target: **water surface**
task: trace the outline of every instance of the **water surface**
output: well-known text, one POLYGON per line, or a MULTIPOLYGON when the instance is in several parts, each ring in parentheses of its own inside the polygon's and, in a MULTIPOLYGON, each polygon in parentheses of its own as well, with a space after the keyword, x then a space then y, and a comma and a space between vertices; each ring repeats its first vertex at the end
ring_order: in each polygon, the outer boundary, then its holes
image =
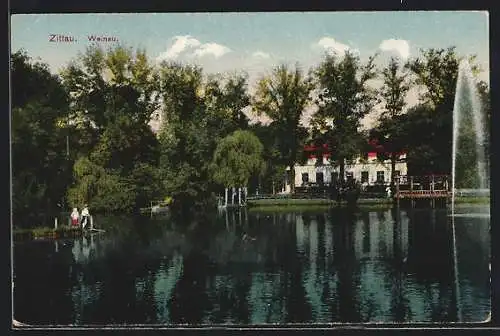
MULTIPOLYGON (((236 324, 370 322, 432 322, 455 321, 478 322, 485 320, 490 311, 489 257, 490 253, 489 216, 448 216, 446 210, 432 209, 395 210, 378 211, 344 210, 304 213, 254 213, 246 211, 223 213, 215 218, 186 223, 167 219, 154 221, 147 218, 136 219, 134 223, 111 218, 96 218, 96 222, 108 232, 70 240, 14 242, 14 316, 21 322, 38 325, 55 324, 236 324), (455 267, 452 220, 455 224, 457 267, 455 267)), ((475 206, 474 213, 484 213, 488 209, 475 206)), ((466 207, 461 213, 472 213, 466 207)))

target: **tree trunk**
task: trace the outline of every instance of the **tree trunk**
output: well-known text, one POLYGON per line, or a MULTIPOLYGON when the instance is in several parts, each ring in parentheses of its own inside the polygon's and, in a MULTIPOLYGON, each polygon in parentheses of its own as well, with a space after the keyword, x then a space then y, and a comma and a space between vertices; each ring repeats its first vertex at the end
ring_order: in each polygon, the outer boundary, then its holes
POLYGON ((289 173, 290 182, 289 180, 290 186, 290 190, 291 194, 294 194, 295 190, 295 172, 294 167, 295 169, 295 164, 291 164, 290 167, 290 175, 289 173))
POLYGON ((342 156, 339 161, 340 162, 339 169, 339 181, 341 186, 344 186, 345 182, 345 160, 342 156))
POLYGON ((396 154, 392 153, 391 154, 391 178, 390 185, 391 191, 394 191, 395 181, 395 176, 396 158, 396 154))

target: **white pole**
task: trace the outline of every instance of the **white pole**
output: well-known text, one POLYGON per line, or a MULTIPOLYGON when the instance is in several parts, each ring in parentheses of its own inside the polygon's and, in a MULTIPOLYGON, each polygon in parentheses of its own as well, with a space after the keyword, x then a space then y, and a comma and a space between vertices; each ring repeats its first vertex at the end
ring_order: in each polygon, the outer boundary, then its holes
POLYGON ((241 205, 241 187, 239 187, 238 190, 238 203, 240 207, 241 205))
POLYGON ((58 217, 55 217, 54 222, 54 228, 57 230, 58 225, 57 218, 58 217))
POLYGON ((227 207, 228 203, 228 188, 225 188, 225 207, 227 207))

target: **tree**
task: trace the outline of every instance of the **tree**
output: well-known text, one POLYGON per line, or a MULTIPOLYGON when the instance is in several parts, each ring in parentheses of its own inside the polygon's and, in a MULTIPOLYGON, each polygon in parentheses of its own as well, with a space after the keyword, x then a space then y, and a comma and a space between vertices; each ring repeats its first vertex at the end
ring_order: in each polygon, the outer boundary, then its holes
POLYGON ((250 97, 247 91, 247 75, 234 73, 227 76, 210 76, 205 84, 204 93, 205 104, 209 120, 208 125, 213 131, 215 136, 220 139, 239 129, 244 130, 248 128, 249 118, 244 114, 244 109, 250 105, 250 97))
POLYGON ((134 210, 149 203, 146 198, 159 194, 150 190, 151 183, 158 185, 158 176, 157 167, 160 153, 158 141, 148 124, 159 105, 157 90, 157 75, 154 68, 149 62, 144 50, 138 50, 134 53, 130 48, 120 46, 106 51, 98 47, 90 47, 63 71, 64 84, 72 96, 70 120, 80 126, 76 134, 90 135, 80 149, 79 158, 89 160, 88 164, 95 168, 96 173, 82 176, 75 174, 75 183, 68 193, 74 202, 81 201, 82 196, 76 196, 79 192, 85 195, 85 201, 91 204, 95 210, 116 211, 125 211, 134 210), (90 194, 86 191, 91 177, 95 188, 90 194))
POLYGON ((262 193, 275 193, 276 187, 284 182, 287 167, 283 162, 281 154, 278 147, 278 133, 274 128, 276 124, 265 125, 259 122, 249 126, 249 130, 253 132, 259 139, 263 145, 264 149, 263 154, 264 167, 260 174, 255 174, 252 178, 252 186, 257 189, 262 193))
POLYGON ((257 89, 253 101, 253 108, 260 115, 264 114, 272 120, 272 127, 276 130, 277 147, 281 155, 281 161, 290 168, 291 191, 294 192, 295 169, 294 169, 298 156, 299 147, 302 145, 307 134, 306 130, 301 124, 301 118, 311 99, 310 95, 314 87, 313 86, 312 78, 308 75, 304 75, 301 69, 296 65, 294 70, 289 69, 286 65, 281 65, 273 69, 272 75, 263 78, 258 82, 257 89))
POLYGON ((481 80, 478 84, 478 89, 480 97, 481 106, 483 111, 483 118, 485 125, 485 139, 484 148, 486 155, 485 159, 486 159, 487 176, 490 176, 490 148, 491 138, 490 140, 491 134, 491 106, 490 89, 488 84, 481 80))
POLYGON ((86 158, 82 157, 76 161, 73 167, 75 182, 68 190, 68 200, 71 206, 80 208, 87 203, 95 212, 129 212, 135 209, 135 201, 136 197, 135 188, 133 181, 129 181, 125 178, 117 171, 106 169, 86 158))
MULTIPOLYGON (((32 214, 46 214, 58 210, 57 204, 61 205, 64 200, 65 190, 71 178, 70 161, 67 156, 66 149, 66 136, 70 130, 66 124, 61 125, 60 121, 67 115, 68 107, 68 94, 64 89, 58 76, 51 74, 47 65, 33 60, 22 50, 11 55, 12 103, 12 128, 11 145, 12 153, 13 211, 17 225, 32 214)), ((31 225, 39 221, 29 220, 31 225)))
MULTIPOLYGON (((157 91, 157 75, 153 67, 148 61, 145 51, 139 49, 134 53, 132 49, 121 46, 105 51, 99 47, 93 46, 88 48, 66 67, 62 73, 63 82, 67 90, 72 95, 70 121, 80 125, 80 129, 90 135, 85 144, 86 151, 81 154, 88 155, 98 144, 100 138, 96 135, 103 132, 107 134, 102 141, 110 143, 116 140, 110 136, 112 127, 117 131, 112 133, 118 137, 116 141, 121 142, 120 137, 125 137, 135 130, 136 136, 132 136, 136 141, 128 140, 128 148, 123 152, 134 152, 133 156, 140 155, 151 156, 151 151, 155 152, 155 145, 146 149, 142 146, 143 136, 151 140, 154 136, 148 124, 151 118, 159 106, 157 91)), ((100 143, 101 149, 107 145, 100 143)), ((122 160, 118 165, 124 165, 122 160)))
POLYGON ((379 125, 374 134, 379 144, 386 150, 378 154, 380 160, 384 161, 389 157, 391 164, 391 187, 394 191, 395 170, 396 162, 400 153, 405 148, 402 131, 401 115, 406 104, 405 100, 407 93, 410 88, 407 75, 402 68, 397 58, 391 58, 387 67, 382 70, 382 74, 384 82, 381 91, 381 95, 385 104, 385 108, 379 118, 379 125))
POLYGON ((188 66, 172 63, 162 63, 160 67, 160 94, 163 101, 162 112, 162 123, 159 136, 161 148, 160 166, 166 192, 174 198, 174 203, 181 204, 183 208, 187 210, 193 205, 202 203, 207 200, 210 193, 210 176, 207 168, 212 158, 211 143, 211 135, 207 129, 207 116, 203 94, 203 76, 201 68, 194 66, 188 66))
POLYGON ((263 146, 259 139, 251 131, 236 131, 221 140, 215 151, 211 165, 211 172, 213 177, 216 182, 226 187, 247 187, 250 179, 253 174, 262 172, 264 163, 262 158, 263 146))
MULTIPOLYGON (((419 152, 432 148, 431 152, 426 156, 426 162, 417 163, 413 158, 408 157, 409 162, 413 162, 412 166, 419 166, 421 170, 411 172, 418 175, 432 172, 451 173, 452 130, 453 120, 453 112, 459 65, 461 60, 466 59, 470 62, 473 74, 477 75, 481 69, 474 62, 475 56, 464 57, 457 54, 454 46, 444 49, 437 49, 433 48, 421 50, 421 56, 410 59, 405 66, 413 73, 413 83, 423 90, 420 95, 420 104, 427 106, 428 108, 413 110, 418 111, 431 110, 434 112, 427 115, 417 123, 423 127, 417 130, 418 137, 412 140, 414 145, 422 148, 414 147, 414 152, 419 152), (414 143, 420 139, 419 143, 414 143)), ((408 124, 412 131, 416 131, 416 125, 408 124)))
POLYGON ((323 127, 328 139, 328 146, 331 153, 330 160, 338 164, 340 168, 340 179, 344 182, 346 160, 350 160, 358 154, 364 141, 363 136, 359 133, 360 121, 369 112, 377 102, 375 91, 369 86, 369 81, 376 76, 374 62, 375 56, 370 57, 365 65, 361 64, 359 57, 347 51, 343 57, 335 55, 327 55, 316 71, 316 76, 319 88, 319 92, 317 100, 318 110, 315 114, 313 123, 319 124, 323 127))

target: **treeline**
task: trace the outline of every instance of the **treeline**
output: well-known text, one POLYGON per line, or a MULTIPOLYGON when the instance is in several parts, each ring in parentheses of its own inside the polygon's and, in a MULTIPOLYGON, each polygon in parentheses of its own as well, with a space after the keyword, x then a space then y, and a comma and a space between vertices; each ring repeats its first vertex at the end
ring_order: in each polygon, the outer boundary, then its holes
MULTIPOLYGON (((53 212, 88 203, 94 211, 131 212, 148 205, 150 201, 172 197, 175 204, 187 209, 212 203, 216 194, 222 192, 224 186, 260 186, 260 192, 272 192, 273 186, 283 182, 286 167, 290 165, 293 179, 293 166, 305 159, 302 149, 305 143, 328 144, 332 162, 340 166, 341 176, 347 163, 366 150, 369 141, 382 145, 387 153, 407 151, 410 174, 451 173, 452 115, 459 62, 462 58, 453 48, 422 50, 421 55, 404 63, 393 57, 384 69, 376 69, 374 56, 364 63, 355 54, 327 55, 317 67, 307 72, 296 66, 281 65, 259 80, 254 95, 249 95, 247 74, 206 75, 198 66, 164 62, 158 66, 151 62, 144 51, 120 46, 109 50, 91 47, 68 64, 59 75, 51 74, 46 64, 34 61, 22 50, 12 55, 12 97, 13 209, 15 218, 30 220, 30 215, 53 212), (378 106, 383 111, 372 130, 360 131, 360 121, 378 106), (409 109, 404 102, 411 87, 422 88, 419 104, 409 109), (251 123, 245 112, 248 108, 271 119, 269 124, 251 123), (309 129, 300 124, 305 110, 316 108, 309 129), (160 115, 162 122, 158 137, 153 133, 148 121, 160 115)), ((480 82, 478 86, 489 124, 489 91, 486 83, 480 82)), ((479 73, 473 58, 469 56, 474 74, 479 73)))

